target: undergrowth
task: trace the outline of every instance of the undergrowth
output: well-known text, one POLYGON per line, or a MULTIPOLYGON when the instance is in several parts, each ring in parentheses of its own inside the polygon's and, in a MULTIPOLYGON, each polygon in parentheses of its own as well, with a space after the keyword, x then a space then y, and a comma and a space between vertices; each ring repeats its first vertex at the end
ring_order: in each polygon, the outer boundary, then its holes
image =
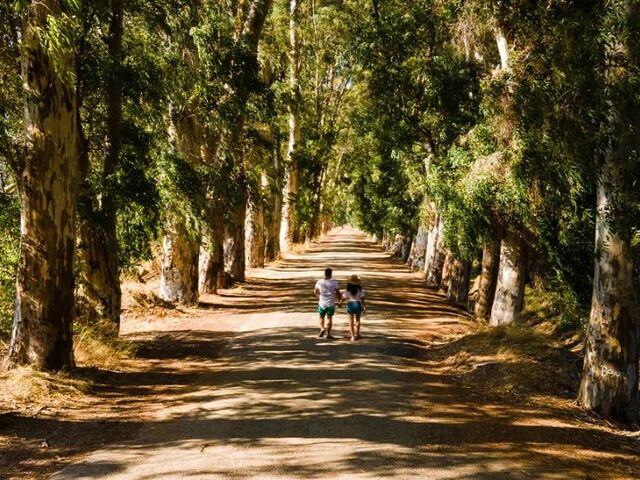
MULTIPOLYGON (((76 405, 79 400, 89 394, 94 383, 94 379, 100 372, 122 368, 127 360, 135 357, 135 348, 131 343, 117 337, 109 325, 75 325, 74 354, 77 368, 71 371, 53 372, 42 372, 29 367, 8 368, 6 358, 2 363, 0 374, 0 410, 27 410, 35 408, 63 408, 67 406, 76 405)), ((2 351, 7 352, 7 345, 3 344, 2 351)))

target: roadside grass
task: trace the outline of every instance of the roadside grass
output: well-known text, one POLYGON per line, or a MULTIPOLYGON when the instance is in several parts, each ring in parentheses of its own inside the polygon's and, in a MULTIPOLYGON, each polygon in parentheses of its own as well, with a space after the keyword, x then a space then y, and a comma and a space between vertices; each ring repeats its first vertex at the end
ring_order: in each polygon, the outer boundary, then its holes
POLYGON ((21 367, 9 368, 7 359, 8 349, 8 340, 6 336, 0 340, 0 347, 2 352, 0 374, 0 411, 31 412, 42 408, 53 409, 60 409, 74 405, 90 394, 95 379, 104 371, 110 371, 122 369, 126 361, 135 357, 135 349, 133 344, 114 335, 111 327, 103 325, 75 325, 74 354, 77 368, 71 371, 53 372, 42 372, 29 367, 21 367))
POLYGON ((506 326, 492 327, 483 321, 475 322, 467 333, 443 344, 435 345, 430 349, 430 359, 439 363, 444 371, 459 379, 461 383, 468 385, 488 396, 506 397, 519 397, 552 396, 567 400, 575 398, 577 392, 582 364, 581 349, 584 331, 583 324, 574 310, 570 311, 556 293, 528 287, 526 292, 525 309, 516 323, 506 326))

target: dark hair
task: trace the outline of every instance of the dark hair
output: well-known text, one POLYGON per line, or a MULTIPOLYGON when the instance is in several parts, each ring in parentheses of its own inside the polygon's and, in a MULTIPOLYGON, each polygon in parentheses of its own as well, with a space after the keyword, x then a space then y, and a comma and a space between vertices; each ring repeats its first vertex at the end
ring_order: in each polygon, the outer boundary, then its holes
POLYGON ((328 278, 332 277, 332 269, 330 268, 326 268, 324 272, 325 277, 328 278))
POLYGON ((353 295, 357 295, 362 289, 363 288, 359 285, 348 283, 346 287, 346 289, 349 293, 353 295))

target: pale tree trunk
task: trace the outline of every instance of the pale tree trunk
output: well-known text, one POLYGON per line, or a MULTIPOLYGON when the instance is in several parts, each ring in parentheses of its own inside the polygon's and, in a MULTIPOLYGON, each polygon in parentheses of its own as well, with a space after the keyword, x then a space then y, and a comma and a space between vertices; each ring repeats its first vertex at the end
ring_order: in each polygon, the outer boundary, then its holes
POLYGON ((403 236, 400 252, 400 257, 402 262, 406 264, 408 261, 412 246, 413 241, 412 236, 406 235, 408 236, 403 236))
POLYGON ((478 295, 474 310, 475 318, 482 319, 488 318, 492 309, 496 288, 500 258, 500 237, 496 235, 484 241, 483 245, 482 266, 480 282, 478 290, 478 295))
POLYGON ((297 30, 298 16, 298 0, 290 0, 289 33, 289 82, 292 95, 288 105, 289 113, 289 140, 285 168, 285 187, 283 195, 282 216, 280 234, 280 252, 287 253, 290 244, 298 240, 296 236, 296 202, 299 179, 299 171, 296 157, 301 133, 299 117, 300 88, 299 83, 300 49, 297 30))
MULTIPOLYGON (((238 188, 231 210, 231 219, 227 227, 227 233, 225 245, 225 261, 229 266, 230 273, 234 280, 243 282, 245 278, 246 257, 245 250, 245 227, 247 212, 247 203, 248 199, 246 169, 244 158, 244 130, 246 110, 243 106, 248 102, 249 92, 245 85, 234 85, 238 103, 241 107, 236 114, 229 137, 229 147, 237 173, 234 181, 238 188)), ((257 56, 259 42, 267 16, 273 0, 253 0, 249 6, 242 22, 242 29, 239 36, 238 41, 248 47, 252 56, 257 56)))
POLYGON ((245 232, 246 248, 246 263, 252 268, 263 268, 265 264, 265 222, 263 192, 267 185, 266 175, 264 173, 261 179, 261 190, 257 198, 249 199, 249 210, 246 219, 245 232))
POLYGON ((468 300, 471 265, 469 261, 454 259, 452 265, 447 287, 447 297, 450 301, 460 305, 466 305, 468 300))
MULTIPOLYGON (((30 364, 39 369, 56 370, 74 367, 72 343, 72 324, 74 317, 74 287, 73 264, 75 245, 75 228, 76 206, 79 187, 79 143, 76 93, 69 80, 60 78, 41 41, 42 32, 47 30, 50 18, 54 19, 62 14, 60 2, 55 0, 35 0, 29 3, 22 43, 22 75, 25 92, 25 156, 18 165, 21 209, 21 246, 17 277, 17 292, 14 322, 9 355, 10 363, 14 365, 30 364)), ((58 68, 67 73, 74 71, 74 56, 70 53, 58 59, 58 68)))
POLYGON ((426 252, 428 244, 428 233, 424 225, 420 225, 413 244, 411 259, 411 265, 412 270, 419 271, 423 271, 424 269, 426 252))
POLYGON ((198 300, 198 274, 200 245, 198 239, 190 232, 184 228, 183 219, 179 218, 175 223, 169 222, 163 241, 163 252, 161 268, 161 277, 160 294, 161 298, 167 301, 186 305, 195 304, 198 300))
POLYGON ((495 326, 512 324, 517 319, 523 308, 526 274, 526 251, 523 241, 512 233, 507 233, 503 239, 500 250, 500 257, 496 289, 490 317, 490 325, 495 326))
POLYGON ((454 258, 451 253, 447 250, 445 254, 442 269, 442 274, 440 283, 438 287, 446 292, 446 290, 448 287, 452 272, 454 258))
POLYGON ((225 245, 225 263, 234 281, 245 282, 245 222, 247 214, 247 202, 246 187, 241 187, 231 213, 230 222, 226 225, 227 229, 225 245))
POLYGON ((200 252, 199 269, 199 292, 203 294, 208 293, 216 294, 219 288, 225 288, 224 255, 224 220, 222 210, 219 206, 210 206, 209 210, 206 214, 205 222, 203 226, 202 245, 200 252))
POLYGON ((605 166, 605 171, 598 189, 598 209, 596 229, 596 256, 590 321, 585 344, 584 368, 579 393, 579 402, 588 409, 610 417, 614 417, 631 423, 637 420, 639 406, 638 387, 638 371, 640 336, 640 327, 637 292, 633 279, 634 262, 628 239, 622 238, 613 228, 606 217, 612 194, 609 186, 617 168, 610 160, 605 166))
POLYGON ((445 252, 442 246, 442 236, 444 227, 442 218, 438 215, 434 225, 430 231, 429 236, 425 266, 425 276, 427 285, 436 287, 440 285, 442 280, 442 271, 444 264, 445 256, 445 252))
POLYGON ((270 197, 272 201, 267 204, 271 205, 269 212, 266 230, 267 230, 265 252, 266 261, 271 261, 277 259, 280 253, 279 244, 279 238, 282 207, 282 192, 281 169, 282 160, 280 150, 280 140, 277 135, 274 142, 273 154, 273 184, 270 190, 271 194, 270 197))
MULTIPOLYGON (((187 305, 193 304, 198 301, 199 287, 198 277, 199 273, 200 234, 190 222, 187 215, 174 206, 170 206, 164 226, 163 249, 161 269, 160 297, 167 301, 187 305)), ((189 161, 194 161, 193 152, 198 148, 194 147, 199 144, 192 138, 195 134, 192 123, 179 119, 175 124, 170 111, 169 129, 168 134, 171 147, 174 151, 178 151, 183 158, 189 161)))
POLYGON ((501 70, 507 72, 510 68, 510 59, 508 43, 507 39, 502 28, 500 27, 496 27, 495 32, 494 31, 496 43, 500 57, 501 63, 501 70))
POLYGON ((621 198, 625 199, 629 167, 637 171, 637 152, 640 147, 640 112, 636 100, 618 89, 618 85, 624 85, 633 71, 626 63, 637 66, 636 47, 632 42, 637 42, 640 8, 636 2, 609 2, 603 21, 615 32, 604 44, 606 68, 603 80, 607 97, 607 117, 601 128, 608 145, 601 158, 602 164, 597 193, 596 234, 595 242, 596 252, 590 320, 586 338, 584 364, 578 399, 585 408, 632 424, 640 421, 639 373, 640 319, 637 284, 634 280, 634 253, 631 246, 633 233, 629 220, 619 217, 621 198))
MULTIPOLYGON (((100 220, 85 218, 80 224, 80 236, 79 255, 81 259, 83 294, 85 306, 88 310, 89 321, 106 320, 115 326, 116 332, 119 327, 121 307, 120 271, 116 227, 116 205, 109 190, 103 192, 98 200, 100 204, 97 214, 100 220)), ((104 180, 115 173, 119 160, 122 143, 122 83, 118 74, 112 72, 107 79, 107 150, 102 170, 104 180)), ((122 64, 123 10, 122 0, 111 0, 111 15, 107 45, 110 59, 114 70, 122 64)))

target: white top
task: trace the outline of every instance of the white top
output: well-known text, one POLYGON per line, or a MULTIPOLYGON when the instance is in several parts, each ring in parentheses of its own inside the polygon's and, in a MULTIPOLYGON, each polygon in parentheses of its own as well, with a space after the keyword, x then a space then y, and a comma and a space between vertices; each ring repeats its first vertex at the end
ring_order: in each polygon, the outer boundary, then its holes
POLYGON ((336 305, 336 291, 338 290, 339 286, 337 281, 333 279, 321 279, 316 282, 315 289, 319 291, 319 306, 323 308, 331 307, 336 305))
POLYGON ((342 298, 348 302, 348 303, 353 302, 361 302, 361 301, 365 296, 365 292, 363 288, 359 289, 357 293, 354 295, 345 289, 342 294, 342 298))

